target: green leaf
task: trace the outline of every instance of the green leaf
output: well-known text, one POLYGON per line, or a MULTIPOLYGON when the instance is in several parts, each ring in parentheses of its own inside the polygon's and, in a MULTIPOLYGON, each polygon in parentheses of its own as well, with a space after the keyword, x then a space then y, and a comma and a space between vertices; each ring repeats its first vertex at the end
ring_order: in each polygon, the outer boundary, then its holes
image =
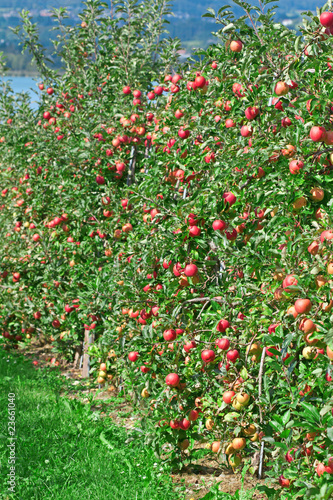
POLYGON ((225 26, 222 30, 222 32, 225 32, 230 30, 234 28, 235 28, 235 27, 234 23, 229 23, 229 24, 225 26))
POLYGON ((332 442, 333 440, 333 427, 329 427, 331 428, 327 429, 327 436, 332 442))
POLYGON ((288 422, 289 422, 291 414, 289 409, 282 417, 282 422, 285 427, 288 422))
POLYGON ((315 423, 320 424, 320 415, 317 409, 312 405, 310 403, 302 402, 301 405, 305 410, 301 415, 308 419, 309 420, 315 423))

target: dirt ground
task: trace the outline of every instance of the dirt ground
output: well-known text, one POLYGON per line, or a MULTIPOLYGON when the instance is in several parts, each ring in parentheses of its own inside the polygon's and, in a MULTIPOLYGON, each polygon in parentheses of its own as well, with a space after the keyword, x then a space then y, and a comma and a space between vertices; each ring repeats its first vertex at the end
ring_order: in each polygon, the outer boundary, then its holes
MULTIPOLYGON (((109 401, 111 396, 116 396, 117 392, 115 388, 111 391, 107 389, 99 390, 96 385, 82 379, 80 369, 75 369, 63 360, 59 359, 58 368, 65 377, 73 380, 70 390, 65 391, 64 395, 69 398, 78 399, 84 403, 88 403, 93 398, 95 404, 91 406, 92 411, 100 411, 101 418, 111 418, 114 423, 127 429, 131 429, 139 425, 140 418, 138 414, 133 413, 133 409, 127 401, 122 403, 109 401)), ((212 486, 218 481, 220 491, 233 494, 241 487, 241 472, 234 472, 210 456, 196 460, 196 463, 185 467, 180 471, 175 471, 171 476, 176 486, 186 485, 186 500, 200 500, 207 494, 212 486)), ((52 351, 52 346, 48 344, 42 345, 35 343, 21 353, 26 356, 39 362, 39 366, 52 366, 51 359, 55 357, 52 351)), ((260 484, 267 484, 266 479, 258 480, 257 475, 246 474, 244 482, 244 489, 248 490, 260 484)), ((259 500, 268 498, 264 493, 256 491, 251 498, 259 500)), ((196 443, 195 448, 205 447, 203 443, 196 443)), ((258 467, 255 456, 253 463, 255 471, 258 467)))

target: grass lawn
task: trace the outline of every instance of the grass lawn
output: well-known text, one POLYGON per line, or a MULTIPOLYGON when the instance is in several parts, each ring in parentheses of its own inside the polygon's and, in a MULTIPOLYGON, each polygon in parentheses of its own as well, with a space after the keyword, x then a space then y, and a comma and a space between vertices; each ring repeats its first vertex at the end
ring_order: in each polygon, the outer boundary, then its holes
POLYGON ((92 411, 91 405, 60 396, 60 391, 67 382, 56 373, 48 369, 35 369, 30 360, 16 354, 9 354, 0 348, 0 475, 2 480, 0 484, 0 499, 41 500, 177 500, 184 499, 184 493, 175 490, 167 471, 162 471, 162 466, 149 448, 143 446, 139 439, 126 443, 128 435, 126 430, 111 423, 109 417, 102 418, 98 412, 92 411), (15 393, 16 480, 15 495, 9 493, 7 480, 9 455, 8 400, 8 393, 15 393))

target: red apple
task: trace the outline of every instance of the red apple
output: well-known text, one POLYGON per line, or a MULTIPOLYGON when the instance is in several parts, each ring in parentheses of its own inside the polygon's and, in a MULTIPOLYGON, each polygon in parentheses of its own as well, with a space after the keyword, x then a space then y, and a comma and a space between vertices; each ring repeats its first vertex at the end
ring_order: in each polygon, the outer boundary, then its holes
POLYGON ((228 350, 230 346, 230 342, 229 339, 225 338, 220 339, 216 340, 216 343, 219 349, 224 350, 228 350))
POLYGON ((324 127, 322 126, 315 126, 311 128, 310 133, 310 138, 315 142, 321 142, 325 140, 326 135, 326 131, 324 127))
POLYGON ((215 231, 218 230, 222 231, 222 230, 226 229, 227 226, 225 222, 221 220, 215 220, 212 225, 212 226, 215 231))
POLYGON ((297 299, 294 305, 295 309, 298 314, 306 314, 311 310, 312 306, 312 304, 310 300, 308 299, 297 299))
POLYGON ((233 391, 225 391, 223 395, 223 401, 227 404, 231 404, 233 399, 235 395, 235 392, 233 391))
POLYGON ((140 354, 136 351, 133 351, 129 353, 128 356, 129 361, 134 362, 138 359, 139 355, 140 354))
POLYGON ((210 362, 214 361, 215 357, 215 353, 213 350, 205 349, 207 350, 203 350, 201 354, 201 359, 206 363, 210 363, 210 362))
POLYGON ((331 27, 333 24, 333 13, 328 11, 326 11, 321 14, 319 19, 322 26, 327 27, 331 27))
POLYGON ((237 40, 235 41, 231 41, 229 47, 232 52, 241 52, 243 45, 241 41, 237 40))
POLYGON ((194 264, 189 264, 185 266, 184 274, 189 277, 191 277, 197 275, 198 271, 198 269, 196 265, 194 264))
POLYGON ((289 169, 291 174, 296 174, 300 172, 303 168, 304 167, 304 163, 300 160, 292 160, 289 164, 289 169))
POLYGON ((238 350, 234 349, 227 352, 227 358, 229 362, 235 363, 238 358, 239 358, 239 354, 238 350))
POLYGON ((245 109, 245 114, 246 118, 250 121, 256 118, 256 117, 259 113, 259 108, 255 107, 249 107, 245 109))
POLYGON ((286 95, 289 91, 290 90, 289 86, 286 82, 282 81, 280 81, 276 83, 274 91, 278 96, 282 96, 286 95))
POLYGON ((165 381, 168 386, 175 387, 179 385, 180 379, 177 373, 171 373, 167 375, 165 381))
POLYGON ((167 329, 169 330, 165 330, 163 334, 164 340, 170 342, 175 340, 177 336, 176 331, 172 329, 167 329))
POLYGON ((279 478, 279 482, 280 486, 284 488, 288 488, 290 485, 290 480, 286 478, 285 479, 283 475, 282 474, 279 478))

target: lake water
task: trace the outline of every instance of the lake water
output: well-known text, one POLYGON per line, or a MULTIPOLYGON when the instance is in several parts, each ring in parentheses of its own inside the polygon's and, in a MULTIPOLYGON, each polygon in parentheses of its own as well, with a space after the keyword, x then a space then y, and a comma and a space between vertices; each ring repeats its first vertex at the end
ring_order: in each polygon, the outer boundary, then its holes
POLYGON ((31 97, 32 101, 32 108, 37 108, 38 95, 32 89, 36 90, 39 94, 38 84, 41 80, 37 77, 18 77, 12 76, 14 77, 4 77, 0 78, 0 82, 3 81, 9 81, 12 88, 15 93, 28 92, 31 97))

